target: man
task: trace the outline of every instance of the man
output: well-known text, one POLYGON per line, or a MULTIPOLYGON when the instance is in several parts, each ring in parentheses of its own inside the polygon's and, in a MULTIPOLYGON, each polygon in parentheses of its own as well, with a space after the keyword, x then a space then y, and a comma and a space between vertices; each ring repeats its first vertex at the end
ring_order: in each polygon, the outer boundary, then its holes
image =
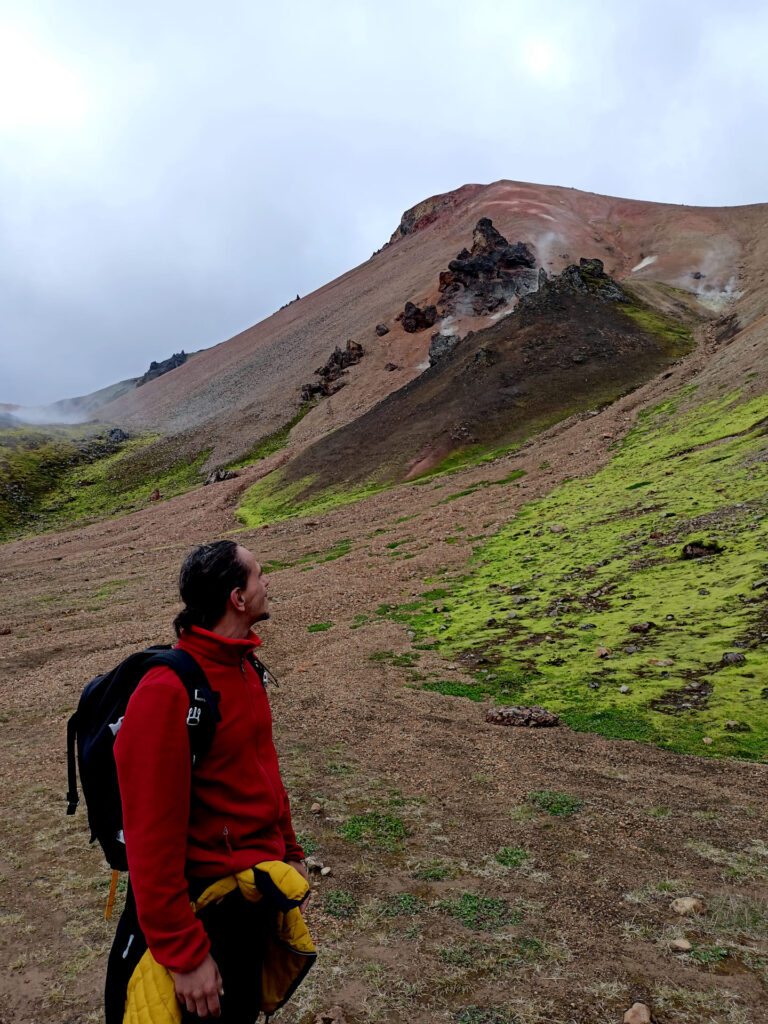
POLYGON ((233 1024, 251 1024, 258 1011, 258 964, 265 954, 266 935, 274 925, 274 911, 266 899, 248 905, 237 890, 196 916, 190 903, 213 881, 265 862, 288 861, 307 879, 303 852, 296 840, 273 741, 271 716, 261 667, 252 654, 262 641, 250 631, 255 622, 269 618, 268 580, 251 552, 231 541, 220 541, 194 548, 182 565, 178 587, 185 606, 174 622, 179 646, 197 661, 217 699, 220 716, 209 752, 192 766, 188 731, 189 697, 178 676, 167 666, 152 668, 140 682, 129 702, 114 748, 122 801, 130 890, 111 956, 107 987, 107 1019, 122 1020, 126 978, 118 979, 137 932, 140 945, 145 941, 155 961, 172 973, 176 996, 186 1013, 184 1020, 221 1016, 233 1024))

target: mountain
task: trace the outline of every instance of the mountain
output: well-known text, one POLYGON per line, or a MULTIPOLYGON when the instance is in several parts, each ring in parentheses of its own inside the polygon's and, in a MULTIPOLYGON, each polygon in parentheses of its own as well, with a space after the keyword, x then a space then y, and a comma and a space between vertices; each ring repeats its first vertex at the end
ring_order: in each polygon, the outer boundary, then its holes
POLYGON ((420 376, 428 362, 431 337, 448 318, 452 336, 487 326, 499 310, 475 317, 460 309, 450 317, 438 317, 432 329, 409 333, 397 318, 409 301, 420 309, 440 302, 440 276, 459 252, 471 245, 478 222, 485 218, 511 243, 525 243, 537 267, 553 275, 584 258, 600 258, 607 274, 632 286, 638 299, 669 312, 676 294, 696 306, 695 315, 723 321, 717 329, 732 331, 753 325, 764 309, 768 206, 696 208, 605 197, 566 188, 502 181, 487 186, 469 185, 422 202, 404 215, 391 240, 366 262, 233 338, 201 353, 178 369, 102 406, 99 416, 133 429, 153 429, 187 438, 191 450, 211 449, 209 465, 234 460, 295 417, 301 406, 302 390, 338 345, 343 349, 348 340, 362 347, 366 355, 347 371, 348 386, 308 412, 294 436, 303 443, 356 419, 388 395, 420 376), (380 323, 389 329, 382 337, 375 332, 380 323))

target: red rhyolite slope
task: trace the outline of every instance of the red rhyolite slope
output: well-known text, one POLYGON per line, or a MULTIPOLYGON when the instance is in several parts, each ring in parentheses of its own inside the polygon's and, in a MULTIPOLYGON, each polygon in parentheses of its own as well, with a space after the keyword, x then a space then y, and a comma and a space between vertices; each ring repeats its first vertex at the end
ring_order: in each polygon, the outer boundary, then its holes
MULTIPOLYGON (((736 309, 743 327, 764 313, 768 205, 727 208, 699 208, 612 198, 560 187, 502 181, 486 186, 470 185, 424 201, 405 214, 390 243, 363 264, 229 340, 203 352, 179 368, 102 408, 101 417, 132 427, 191 432, 191 444, 213 448, 212 463, 234 457, 289 420, 299 408, 301 389, 334 348, 350 339, 363 345, 366 357, 348 371, 349 386, 319 403, 294 432, 298 438, 310 439, 351 420, 423 371, 433 328, 409 335, 395 319, 407 300, 422 305, 438 301, 438 276, 462 248, 471 246, 473 227, 484 216, 511 242, 524 241, 547 272, 556 273, 582 257, 600 257, 609 275, 632 282, 659 281, 697 294, 712 310, 736 309), (379 338, 374 328, 386 322, 390 332, 379 338)), ((458 330, 488 326, 487 317, 454 324, 458 330)))

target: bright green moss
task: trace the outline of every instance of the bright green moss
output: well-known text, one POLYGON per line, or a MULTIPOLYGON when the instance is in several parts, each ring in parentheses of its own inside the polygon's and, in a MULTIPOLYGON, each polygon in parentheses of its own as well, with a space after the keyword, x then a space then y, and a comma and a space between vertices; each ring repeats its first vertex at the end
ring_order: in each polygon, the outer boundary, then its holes
POLYGON ((768 397, 743 402, 734 394, 693 408, 691 391, 644 414, 605 468, 591 479, 570 480, 541 501, 521 507, 516 517, 477 552, 470 573, 436 603, 424 599, 417 610, 391 609, 389 614, 414 630, 416 645, 428 642, 452 659, 469 650, 492 666, 477 676, 482 691, 504 695, 507 702, 544 705, 561 714, 567 725, 611 737, 649 741, 680 751, 764 760, 768 751, 768 591, 768 551, 768 465, 763 421, 768 415, 768 397), (703 558, 682 559, 683 546, 692 541, 715 543, 722 551, 703 558), (725 652, 743 653, 744 662, 722 666, 725 652), (631 625, 649 621, 655 624, 646 634, 632 632, 631 625))

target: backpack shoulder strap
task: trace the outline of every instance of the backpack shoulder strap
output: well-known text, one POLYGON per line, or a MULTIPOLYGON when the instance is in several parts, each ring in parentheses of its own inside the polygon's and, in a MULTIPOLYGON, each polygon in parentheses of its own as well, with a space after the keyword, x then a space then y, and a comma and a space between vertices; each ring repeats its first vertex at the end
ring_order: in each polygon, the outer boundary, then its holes
POLYGON ((217 705, 221 695, 212 691, 204 672, 194 657, 178 647, 156 652, 146 663, 146 670, 162 665, 171 668, 178 676, 187 691, 189 702, 189 709, 186 720, 193 766, 205 755, 211 746, 217 722, 222 719, 217 705))

